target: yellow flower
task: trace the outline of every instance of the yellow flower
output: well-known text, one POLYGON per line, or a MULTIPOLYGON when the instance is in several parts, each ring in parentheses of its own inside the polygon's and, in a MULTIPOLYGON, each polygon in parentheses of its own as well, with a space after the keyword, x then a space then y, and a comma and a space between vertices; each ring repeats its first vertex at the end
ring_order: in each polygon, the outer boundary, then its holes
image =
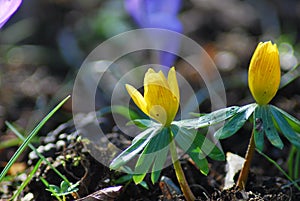
POLYGON ((174 119, 178 110, 180 97, 179 92, 178 84, 176 76, 176 72, 173 66, 169 71, 168 76, 168 80, 160 70, 157 74, 151 67, 146 73, 144 79, 144 98, 141 94, 137 89, 130 85, 126 84, 126 88, 129 94, 135 103, 145 114, 159 122, 165 126, 169 126, 174 119))
POLYGON ((270 41, 262 43, 261 41, 258 45, 252 57, 249 68, 248 77, 248 82, 250 90, 254 98, 259 105, 264 105, 269 103, 275 95, 278 90, 280 82, 280 68, 279 53, 276 44, 272 44, 270 41))

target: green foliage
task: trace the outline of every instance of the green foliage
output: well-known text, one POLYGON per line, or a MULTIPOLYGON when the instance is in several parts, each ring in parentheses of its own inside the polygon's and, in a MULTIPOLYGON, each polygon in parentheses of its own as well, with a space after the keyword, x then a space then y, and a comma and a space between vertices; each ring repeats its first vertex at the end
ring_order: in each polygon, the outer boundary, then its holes
MULTIPOLYGON (((253 129, 249 145, 245 156, 246 160, 244 164, 238 179, 237 184, 238 188, 244 189, 248 174, 255 147, 258 152, 264 156, 271 162, 281 171, 283 171, 276 162, 272 161, 269 157, 262 153, 263 148, 264 144, 264 137, 265 135, 272 145, 280 149, 284 148, 284 145, 278 133, 278 131, 289 140, 298 151, 300 151, 300 134, 296 132, 300 130, 300 121, 290 115, 282 110, 276 107, 269 104, 261 105, 255 103, 247 105, 241 107, 215 134, 217 139, 224 139, 229 137, 235 134, 245 123, 249 119, 253 124, 253 129)), ((289 167, 293 162, 294 156, 290 154, 289 167)), ((299 187, 296 182, 292 181, 289 175, 285 174, 294 184, 298 189, 299 187)), ((297 167, 299 170, 299 162, 294 163, 297 167)), ((288 168, 291 173, 293 171, 291 167, 288 168)), ((296 160, 300 158, 300 153, 299 156, 296 156, 296 160)))
MULTIPOLYGON (((133 181, 133 174, 126 174, 122 176, 115 180, 114 181, 115 184, 120 184, 129 183, 133 181)), ((140 182, 139 185, 140 185, 144 188, 148 190, 149 190, 148 184, 144 181, 140 182)))
POLYGON ((169 128, 163 128, 158 132, 156 133, 145 147, 139 157, 135 167, 135 173, 137 173, 138 174, 133 176, 133 179, 135 183, 139 183, 143 180, 145 176, 152 164, 153 164, 151 178, 153 183, 154 183, 158 180, 160 172, 164 165, 167 157, 168 149, 168 145, 171 139, 171 137, 169 134, 169 128))
POLYGON ((140 128, 143 129, 149 128, 149 127, 158 125, 157 123, 151 120, 147 119, 136 119, 134 120, 133 120, 127 123, 127 125, 135 125, 140 128))
POLYGON ((68 96, 62 101, 52 110, 49 113, 32 131, 27 137, 21 145, 14 154, 2 171, 0 175, 0 183, 8 171, 9 169, 18 158, 23 152, 27 147, 31 140, 35 137, 38 132, 42 127, 54 114, 70 97, 71 96, 68 96))
POLYGON ((206 157, 207 156, 215 160, 224 160, 225 158, 224 154, 214 143, 196 129, 219 123, 233 116, 239 109, 239 107, 231 107, 218 110, 209 114, 202 115, 197 118, 178 121, 173 121, 169 127, 165 127, 148 119, 135 119, 128 124, 134 124, 145 130, 142 132, 133 139, 132 144, 112 161, 109 168, 119 170, 127 164, 127 163, 135 158, 137 159, 133 177, 133 181, 137 184, 141 183, 150 169, 151 167, 151 181, 154 183, 158 181, 161 172, 166 162, 167 157, 170 152, 170 148, 169 144, 174 140, 178 146, 192 158, 199 169, 203 174, 207 175, 209 170, 208 163, 206 157))
POLYGON ((196 165, 199 169, 204 175, 207 175, 209 170, 208 167, 208 163, 206 157, 207 156, 215 160, 225 160, 225 157, 223 152, 212 142, 206 137, 202 134, 200 133, 196 130, 189 130, 185 128, 184 127, 180 128, 174 125, 171 126, 172 131, 174 134, 176 143, 178 144, 180 148, 184 151, 192 158, 196 165))
POLYGON ((205 127, 222 122, 234 115, 240 110, 239 107, 235 106, 231 106, 233 107, 230 107, 222 109, 212 112, 208 114, 198 114, 199 116, 199 118, 188 119, 179 121, 175 121, 171 123, 180 127, 184 127, 188 129, 196 129, 205 127))
POLYGON ((254 135, 255 143, 257 148, 262 151, 264 139, 263 138, 263 137, 265 133, 267 137, 271 144, 280 149, 282 149, 284 145, 283 144, 277 132, 276 128, 273 123, 272 116, 269 105, 265 105, 263 106, 258 106, 255 108, 254 115, 254 135))
POLYGON ((300 169, 300 150, 298 149, 294 146, 292 146, 290 152, 288 159, 288 174, 291 178, 295 179, 299 179, 300 169))
POLYGON ((278 170, 284 175, 285 175, 288 180, 292 182, 291 183, 295 185, 295 186, 300 192, 300 188, 299 185, 290 177, 291 176, 287 174, 276 162, 277 161, 275 161, 261 151, 257 149, 257 152, 263 156, 276 167, 277 167, 278 170))
POLYGON ((53 193, 55 193, 56 196, 64 196, 72 193, 78 191, 78 190, 77 186, 80 184, 78 182, 74 184, 69 185, 67 182, 63 181, 62 181, 60 185, 61 186, 51 185, 51 184, 49 185, 47 190, 48 190, 53 193))
POLYGON ((41 164, 43 160, 41 158, 36 164, 32 170, 29 174, 24 182, 22 182, 22 183, 19 187, 18 189, 10 199, 11 200, 13 200, 18 197, 23 190, 28 184, 31 180, 41 164))
MULTIPOLYGON (((34 146, 30 143, 28 145, 30 148, 31 149, 39 156, 39 158, 43 160, 52 170, 66 182, 70 183, 67 178, 58 171, 57 168, 54 167, 42 154, 38 152, 34 146)), ((6 122, 7 127, 17 135, 20 139, 20 140, 25 141, 26 138, 11 124, 8 122, 6 122)))
POLYGON ((225 139, 235 134, 245 123, 252 115, 252 119, 254 131, 254 136, 255 144, 258 150, 262 151, 264 144, 264 134, 272 145, 280 149, 284 148, 284 145, 278 133, 279 130, 295 147, 300 150, 300 137, 299 133, 297 133, 300 128, 300 121, 295 118, 282 110, 272 105, 259 105, 254 103, 241 107, 215 134, 216 139, 225 139))
POLYGON ((59 201, 64 200, 65 200, 65 196, 73 193, 78 191, 79 189, 77 188, 79 184, 79 182, 78 182, 74 184, 63 181, 60 184, 60 186, 52 185, 54 184, 49 184, 44 178, 40 177, 41 180, 47 188, 45 189, 48 191, 50 191, 52 196, 56 197, 59 201))
MULTIPOLYGON (((278 110, 277 109, 275 106, 271 107, 271 111, 274 119, 281 132, 296 148, 300 150, 300 135, 293 130, 293 129, 286 119, 287 116, 278 110)), ((296 124, 299 126, 300 126, 300 124, 296 124)))
POLYGON ((272 108, 280 113, 292 128, 295 132, 300 133, 300 121, 286 112, 281 109, 277 107, 272 105, 271 108, 272 108))
POLYGON ((218 139, 224 139, 229 137, 233 135, 242 127, 252 114, 254 110, 257 105, 255 104, 249 104, 238 109, 238 111, 225 123, 223 127, 222 127, 215 133, 215 137, 218 139))
POLYGON ((110 167, 112 169, 118 169, 122 166, 129 162, 129 161, 140 153, 144 147, 148 144, 151 139, 160 129, 161 128, 159 128, 152 127, 147 129, 133 139, 131 146, 130 146, 126 149, 118 156, 111 162, 110 167))
POLYGON ((300 130, 300 121, 277 107, 270 105, 260 105, 253 103, 240 107, 234 106, 218 110, 208 114, 197 114, 197 118, 181 120, 182 121, 173 121, 169 127, 165 127, 148 119, 135 119, 128 123, 136 125, 144 131, 133 139, 132 144, 111 162, 110 168, 118 170, 124 166, 131 160, 137 158, 132 178, 135 183, 141 183, 145 177, 148 171, 151 172, 151 181, 154 183, 158 181, 161 170, 165 164, 167 157, 170 152, 169 143, 175 140, 176 145, 180 147, 185 153, 189 155, 203 175, 208 175, 209 168, 206 155, 214 160, 225 160, 224 153, 206 136, 200 133, 197 129, 202 128, 225 121, 225 123, 215 134, 216 139, 224 139, 233 135, 244 125, 247 120, 252 120, 254 129, 254 138, 255 144, 258 150, 262 151, 264 144, 264 135, 268 139, 273 146, 282 149, 284 145, 278 133, 279 130, 296 148, 300 150, 300 135, 296 132, 300 130))

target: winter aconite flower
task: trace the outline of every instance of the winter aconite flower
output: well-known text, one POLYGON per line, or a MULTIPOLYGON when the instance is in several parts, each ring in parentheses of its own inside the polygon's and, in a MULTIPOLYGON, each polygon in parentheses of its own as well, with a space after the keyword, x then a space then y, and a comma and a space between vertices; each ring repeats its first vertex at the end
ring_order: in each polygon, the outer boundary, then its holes
POLYGON ((22 1, 23 0, 0 0, 0 28, 4 25, 11 16, 18 8, 20 5, 22 1))
POLYGON ((142 130, 132 141, 131 145, 124 150, 124 151, 114 158, 109 167, 114 170, 125 171, 132 176, 133 181, 137 184, 141 183, 147 174, 151 172, 151 180, 153 184, 158 181, 162 170, 168 162, 172 162, 175 170, 176 176, 183 194, 188 201, 194 201, 195 197, 190 189, 183 170, 180 163, 177 148, 181 148, 182 152, 190 156, 196 166, 202 174, 207 175, 209 171, 209 165, 206 156, 216 160, 225 160, 224 153, 211 141, 203 134, 198 131, 198 129, 219 123, 233 116, 238 111, 239 107, 230 107, 218 110, 207 115, 203 114, 191 119, 186 119, 175 121, 174 119, 179 107, 180 98, 178 85, 175 68, 173 67, 169 69, 167 79, 161 71, 155 72, 151 67, 146 73, 144 79, 144 96, 136 89, 130 85, 126 85, 127 91, 137 106, 146 114, 153 119, 159 122, 159 124, 148 119, 144 119, 133 118, 131 122, 137 126, 142 130), (134 169, 129 166, 130 161, 136 161, 134 169))
POLYGON ((144 79, 144 98, 139 91, 130 85, 126 85, 126 89, 137 106, 148 116, 166 126, 170 125, 172 121, 173 121, 178 110, 179 104, 179 97, 180 99, 178 84, 176 76, 176 72, 173 66, 169 71, 167 79, 162 72, 163 71, 155 72, 151 67, 146 73, 144 79))
MULTIPOLYGON (((262 154, 265 140, 266 138, 271 144, 279 149, 283 149, 284 143, 281 138, 280 133, 295 147, 300 150, 300 121, 283 110, 270 104, 269 103, 275 95, 280 85, 280 69, 279 52, 276 45, 269 41, 267 42, 259 43, 254 53, 250 63, 248 78, 248 82, 250 90, 256 102, 240 107, 236 113, 214 134, 217 139, 225 139, 230 137, 238 132, 246 122, 250 118, 253 126, 248 148, 245 157, 245 161, 240 172, 236 185, 241 189, 245 189, 252 159, 254 155, 255 150, 262 154)), ((300 190, 300 186, 296 187, 300 190)))
POLYGON ((248 75, 248 82, 250 90, 254 98, 259 105, 265 105, 269 103, 275 95, 279 87, 280 81, 280 68, 279 53, 276 44, 272 44, 269 40, 268 42, 259 43, 252 57, 250 64, 248 75))

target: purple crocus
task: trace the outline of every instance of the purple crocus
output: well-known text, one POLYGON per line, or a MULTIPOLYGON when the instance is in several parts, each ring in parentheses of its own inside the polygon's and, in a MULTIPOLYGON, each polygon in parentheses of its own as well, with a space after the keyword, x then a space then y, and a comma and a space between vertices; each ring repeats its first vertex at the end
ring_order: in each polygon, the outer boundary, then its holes
POLYGON ((0 28, 6 23, 11 16, 19 7, 22 1, 23 0, 0 0, 0 28))
MULTIPOLYGON (((182 34, 182 25, 177 16, 181 6, 181 0, 125 0, 125 7, 127 11, 133 18, 136 23, 142 28, 159 28, 177 32, 182 34)), ((159 56, 161 64, 170 67, 175 64, 174 63, 176 56, 167 52, 161 52, 159 56)), ((168 40, 170 41, 165 41, 164 50, 177 52, 179 48, 180 41, 168 40)))

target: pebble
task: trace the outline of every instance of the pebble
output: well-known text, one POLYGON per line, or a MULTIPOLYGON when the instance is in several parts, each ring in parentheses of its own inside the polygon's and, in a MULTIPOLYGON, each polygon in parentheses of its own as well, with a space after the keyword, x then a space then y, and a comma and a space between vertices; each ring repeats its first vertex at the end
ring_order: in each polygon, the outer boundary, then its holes
POLYGON ((29 159, 33 160, 38 158, 38 155, 33 151, 31 151, 28 156, 29 158, 29 159))
POLYGON ((66 139, 68 135, 65 133, 63 133, 59 135, 58 139, 66 139))
POLYGON ((37 150, 39 153, 43 153, 44 151, 44 147, 45 146, 41 145, 37 148, 37 150))
POLYGON ((22 199, 21 197, 21 201, 31 201, 35 198, 34 197, 33 193, 30 193, 26 194, 22 199))
POLYGON ((44 151, 50 151, 51 149, 55 149, 56 145, 52 143, 49 143, 44 146, 44 151))
POLYGON ((56 146, 57 150, 59 150, 65 146, 66 144, 67 143, 63 140, 59 140, 56 142, 56 146))
POLYGON ((48 135, 43 139, 44 144, 45 143, 46 144, 55 142, 56 138, 57 137, 52 134, 52 133, 48 135))

